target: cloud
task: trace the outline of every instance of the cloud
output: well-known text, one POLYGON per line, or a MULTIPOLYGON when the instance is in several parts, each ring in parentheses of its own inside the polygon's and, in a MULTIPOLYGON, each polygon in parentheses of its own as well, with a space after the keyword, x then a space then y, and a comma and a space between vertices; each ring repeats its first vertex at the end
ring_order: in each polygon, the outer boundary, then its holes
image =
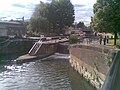
POLYGON ((33 11, 36 5, 37 4, 31 3, 26 3, 28 4, 24 3, 15 3, 11 5, 14 7, 27 9, 31 11, 33 11))
MULTIPOLYGON (((39 1, 45 2, 49 2, 52 0, 1 0, 0 5, 0 17, 9 17, 7 18, 6 19, 10 18, 8 19, 20 18, 18 17, 23 17, 23 16, 28 19, 30 18, 35 8, 36 4, 38 4, 41 2, 39 1)), ((86 23, 89 23, 90 19, 90 18, 93 14, 93 4, 97 1, 95 0, 71 0, 72 4, 74 5, 75 13, 75 21, 77 22, 82 21, 86 23)))
POLYGON ((85 7, 87 5, 79 4, 74 4, 74 7, 85 7))
POLYGON ((51 2, 53 0, 47 0, 45 1, 51 2))
POLYGON ((92 17, 93 13, 94 12, 90 11, 92 9, 88 10, 90 9, 86 9, 85 11, 83 10, 76 10, 75 14, 75 18, 76 22, 80 22, 81 21, 85 23, 85 24, 89 24, 89 23, 91 19, 91 15, 92 17))
POLYGON ((72 2, 75 6, 75 22, 79 22, 81 21, 84 22, 87 26, 89 24, 91 20, 91 16, 93 15, 93 4, 97 1, 95 0, 71 0, 72 2), (76 5, 77 5, 77 6, 76 7, 76 5), (80 6, 81 5, 83 6, 80 6))
POLYGON ((83 7, 85 8, 76 8, 75 12, 76 10, 76 13, 80 11, 84 11, 88 12, 88 11, 92 12, 93 10, 93 8, 89 8, 83 7))
POLYGON ((18 7, 25 8, 25 5, 23 5, 18 3, 16 4, 12 4, 12 6, 18 7))
POLYGON ((2 20, 8 20, 13 19, 20 18, 24 16, 26 17, 24 18, 28 18, 27 19, 31 17, 32 13, 34 10, 36 3, 37 2, 32 3, 34 2, 28 2, 28 0, 27 1, 26 3, 26 0, 11 0, 11 3, 10 1, 9 3, 10 0, 6 1, 8 0, 3 0, 2 2, 1 0, 0 7, 0 17, 6 16, 4 17, 7 17, 2 20), (22 1, 20 2, 18 4, 18 1, 22 1))

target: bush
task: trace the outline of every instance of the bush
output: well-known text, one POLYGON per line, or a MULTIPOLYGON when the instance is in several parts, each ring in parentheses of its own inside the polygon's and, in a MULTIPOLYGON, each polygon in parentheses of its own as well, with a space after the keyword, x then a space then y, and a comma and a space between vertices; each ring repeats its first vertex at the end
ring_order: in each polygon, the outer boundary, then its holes
POLYGON ((120 45, 116 45, 116 48, 120 49, 120 45))
POLYGON ((72 44, 73 44, 77 43, 78 39, 77 40, 77 36, 70 36, 69 39, 69 43, 72 44))

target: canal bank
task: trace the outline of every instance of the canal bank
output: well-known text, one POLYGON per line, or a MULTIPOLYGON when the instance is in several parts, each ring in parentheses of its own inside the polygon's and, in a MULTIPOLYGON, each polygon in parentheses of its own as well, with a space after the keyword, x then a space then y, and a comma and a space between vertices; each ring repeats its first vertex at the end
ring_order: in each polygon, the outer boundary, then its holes
POLYGON ((98 89, 100 89, 103 85, 107 76, 108 73, 110 69, 110 67, 113 61, 114 57, 115 53, 116 55, 117 50, 114 48, 109 47, 105 46, 93 45, 82 45, 78 44, 80 45, 71 45, 70 50, 70 62, 72 67, 81 75, 89 82, 95 87, 98 89))
POLYGON ((23 53, 24 53, 24 54, 28 52, 35 42, 35 40, 31 40, 26 38, 27 39, 22 38, 20 39, 9 39, 5 41, 0 43, 0 55, 9 54, 23 53))

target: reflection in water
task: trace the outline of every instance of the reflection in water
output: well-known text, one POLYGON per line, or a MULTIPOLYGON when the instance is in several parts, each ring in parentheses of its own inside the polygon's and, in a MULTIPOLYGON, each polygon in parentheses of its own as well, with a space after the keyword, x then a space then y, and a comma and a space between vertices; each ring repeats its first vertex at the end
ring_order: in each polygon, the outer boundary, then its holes
POLYGON ((79 74, 72 69, 67 58, 66 60, 66 55, 61 55, 57 55, 55 56, 50 57, 52 58, 48 58, 44 61, 38 60, 34 62, 25 63, 21 65, 7 65, 5 66, 8 70, 1 72, 0 73, 0 90, 95 90, 92 86, 87 83, 79 74), (57 56, 58 56, 58 60, 57 57, 57 56), (59 58, 62 57, 61 59, 59 58), (65 58, 63 58, 64 56, 65 58))
POLYGON ((14 60, 20 56, 24 54, 22 53, 17 53, 15 54, 0 54, 0 64, 10 64, 12 60, 14 60))

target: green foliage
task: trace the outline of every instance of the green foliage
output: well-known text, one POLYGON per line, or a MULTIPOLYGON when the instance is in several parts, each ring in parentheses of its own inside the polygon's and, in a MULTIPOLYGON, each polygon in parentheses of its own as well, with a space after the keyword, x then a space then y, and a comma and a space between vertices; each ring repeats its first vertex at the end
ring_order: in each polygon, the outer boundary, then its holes
POLYGON ((64 33, 63 28, 65 28, 65 26, 71 26, 74 21, 74 8, 70 1, 71 0, 52 0, 52 2, 50 3, 46 3, 40 2, 40 4, 36 6, 35 10, 31 18, 29 28, 30 29, 34 32, 50 33, 58 33, 56 34, 64 33))
POLYGON ((71 0, 52 0, 51 4, 49 5, 47 17, 51 24, 52 24, 52 28, 54 32, 58 33, 62 33, 63 32, 62 29, 66 26, 71 26, 74 21, 74 8, 70 1, 71 0))
POLYGON ((35 17, 31 18, 31 20, 30 25, 33 27, 31 27, 33 31, 40 32, 47 33, 49 28, 49 22, 46 18, 42 17, 35 17))
POLYGON ((70 44, 74 44, 78 42, 77 36, 70 36, 69 38, 69 42, 70 44))
POLYGON ((40 1, 40 4, 36 5, 35 11, 33 13, 32 17, 36 17, 40 16, 41 17, 45 17, 47 12, 48 12, 48 9, 49 3, 44 3, 40 1))
MULTIPOLYGON (((109 43, 107 43, 113 45, 114 43, 114 39, 109 39, 109 43)), ((119 38, 115 40, 117 40, 117 45, 120 45, 120 39, 119 38)))
POLYGON ((30 22, 28 26, 27 27, 29 31, 30 32, 35 35, 38 35, 42 33, 49 33, 49 22, 46 18, 42 17, 32 17, 30 22))
POLYGON ((96 0, 98 1, 94 4, 93 8, 94 8, 93 12, 94 10, 94 15, 95 16, 91 17, 91 28, 96 31, 103 32, 107 32, 116 34, 115 35, 115 40, 114 44, 116 44, 117 33, 119 33, 120 31, 120 26, 119 28, 120 24, 120 1, 118 0, 103 0, 105 1, 101 0, 96 0))

